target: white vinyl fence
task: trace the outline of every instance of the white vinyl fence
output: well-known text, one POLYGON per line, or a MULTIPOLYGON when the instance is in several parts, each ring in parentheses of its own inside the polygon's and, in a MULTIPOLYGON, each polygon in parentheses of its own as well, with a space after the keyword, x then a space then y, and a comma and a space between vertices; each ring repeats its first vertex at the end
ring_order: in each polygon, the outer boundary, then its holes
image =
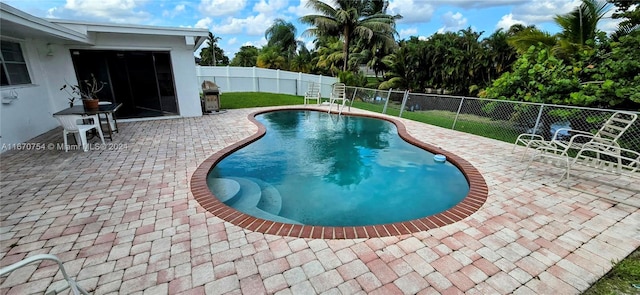
POLYGON ((278 70, 249 67, 211 66, 196 66, 196 72, 200 84, 205 80, 211 81, 215 83, 219 86, 222 93, 227 92, 264 92, 295 95, 302 96, 307 89, 309 82, 319 83, 321 86, 321 95, 328 98, 333 84, 338 82, 338 78, 325 76, 300 73, 278 70))

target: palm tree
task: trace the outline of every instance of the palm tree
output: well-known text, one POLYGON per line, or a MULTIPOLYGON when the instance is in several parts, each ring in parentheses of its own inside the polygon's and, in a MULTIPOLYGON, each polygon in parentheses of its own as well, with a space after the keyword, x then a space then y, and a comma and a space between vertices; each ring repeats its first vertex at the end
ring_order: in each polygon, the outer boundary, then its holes
POLYGON ((291 23, 278 18, 279 19, 275 19, 273 25, 268 28, 265 32, 265 37, 268 41, 267 46, 276 46, 280 48, 287 53, 287 59, 290 60, 295 53, 299 43, 296 39, 296 30, 295 26, 291 23))
POLYGON ((539 45, 545 48, 550 49, 556 46, 558 42, 558 37, 547 32, 542 31, 534 27, 529 27, 519 31, 513 35, 508 38, 507 42, 517 50, 521 54, 525 53, 532 46, 537 46, 539 45))
POLYGON ((561 32, 555 35, 541 31, 533 27, 526 28, 509 38, 509 44, 515 47, 519 53, 523 53, 527 51, 530 46, 537 46, 541 45, 543 49, 551 49, 553 53, 565 59, 570 59, 583 48, 590 48, 595 40, 598 33, 597 24, 608 11, 610 8, 610 4, 601 0, 583 0, 581 5, 577 7, 572 11, 563 15, 556 15, 553 20, 562 28, 561 32))
POLYGON ((285 58, 281 56, 280 48, 275 46, 266 46, 262 48, 261 52, 258 56, 257 61, 257 66, 262 68, 277 69, 287 69, 287 62, 285 58))
POLYGON ((416 81, 415 76, 415 67, 413 66, 414 60, 413 60, 416 56, 410 47, 406 42, 401 42, 399 48, 393 53, 383 58, 383 61, 389 69, 386 76, 387 80, 381 83, 378 88, 381 89, 386 89, 393 88, 406 90, 412 88, 412 84, 416 81))
POLYGON ((207 65, 211 66, 224 65, 228 65, 230 59, 225 55, 223 50, 217 46, 217 42, 222 38, 214 36, 210 31, 207 39, 209 46, 201 50, 200 55, 201 60, 200 61, 200 65, 207 65))
POLYGON ((571 12, 564 15, 556 15, 554 18, 555 22, 562 28, 562 32, 560 33, 561 39, 580 46, 586 45, 588 40, 594 40, 597 34, 597 23, 601 20, 605 13, 609 10, 611 5, 605 1, 593 0, 583 0, 582 4, 571 12))
POLYGON ((231 61, 230 65, 235 66, 247 67, 251 67, 256 66, 257 58, 259 54, 259 49, 254 46, 242 46, 231 61))
POLYGON ((329 74, 335 77, 339 71, 339 67, 344 60, 342 49, 342 42, 337 37, 331 36, 322 36, 315 40, 317 56, 313 60, 313 62, 318 69, 320 73, 329 74))
POLYGON ((612 18, 617 19, 622 19, 618 26, 618 29, 613 33, 612 38, 617 41, 618 41, 621 36, 627 35, 635 31, 640 30, 640 0, 606 0, 610 3, 614 4, 616 8, 615 13, 613 13, 612 18))
POLYGON ((296 71, 306 73, 310 73, 312 69, 312 53, 302 44, 299 49, 296 55, 291 59, 290 64, 290 71, 296 71))
POLYGON ((491 35, 480 42, 484 49, 485 58, 483 59, 490 63, 487 68, 486 77, 486 83, 501 75, 502 73, 510 70, 511 66, 517 59, 517 53, 513 47, 509 46, 507 40, 511 29, 507 32, 505 32, 500 28, 491 35))
POLYGON ((402 17, 398 15, 394 16, 389 15, 384 12, 384 1, 380 0, 334 0, 334 6, 328 4, 319 0, 309 0, 307 6, 312 8, 320 14, 308 15, 299 18, 302 23, 313 25, 313 27, 307 30, 302 34, 310 36, 321 36, 326 35, 341 36, 343 43, 343 71, 347 71, 351 43, 356 39, 364 39, 368 41, 372 40, 374 36, 387 43, 391 44, 395 42, 394 37, 397 33, 395 29, 395 20, 402 17))

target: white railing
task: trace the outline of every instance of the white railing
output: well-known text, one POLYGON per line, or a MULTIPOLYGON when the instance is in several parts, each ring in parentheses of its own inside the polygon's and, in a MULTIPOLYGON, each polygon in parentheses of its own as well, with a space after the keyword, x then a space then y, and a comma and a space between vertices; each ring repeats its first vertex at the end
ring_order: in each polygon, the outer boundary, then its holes
POLYGON ((208 80, 216 83, 220 88, 222 92, 264 92, 295 95, 303 96, 308 87, 308 82, 312 82, 320 84, 322 97, 328 97, 331 91, 331 88, 334 83, 338 82, 338 78, 333 77, 277 70, 252 67, 210 66, 196 66, 196 71, 199 83, 208 80))

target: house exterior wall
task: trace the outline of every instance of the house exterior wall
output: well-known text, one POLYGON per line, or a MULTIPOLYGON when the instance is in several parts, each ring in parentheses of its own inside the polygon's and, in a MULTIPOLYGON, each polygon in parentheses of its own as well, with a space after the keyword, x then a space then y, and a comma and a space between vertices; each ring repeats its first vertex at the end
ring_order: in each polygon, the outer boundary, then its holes
POLYGON ((32 83, 27 85, 5 86, 0 89, 0 96, 4 98, 16 95, 17 99, 10 100, 10 102, 0 104, 0 142, 1 152, 12 149, 14 144, 24 142, 38 135, 55 128, 59 125, 52 115, 56 112, 69 106, 65 95, 58 90, 66 77, 75 81, 75 75, 70 56, 58 53, 59 46, 53 45, 48 45, 44 42, 31 39, 13 40, 20 43, 23 51, 23 55, 27 63, 32 83), (50 47, 54 55, 46 55, 50 47))
POLYGON ((201 116, 202 114, 199 94, 200 88, 196 75, 195 65, 196 66, 192 47, 186 44, 184 36, 139 35, 129 34, 95 33, 95 46, 71 46, 70 49, 122 50, 166 51, 170 52, 173 75, 180 117, 188 117, 201 116))
MULTIPOLYGON (((199 93, 200 86, 196 77, 194 56, 192 46, 187 45, 184 36, 172 36, 102 33, 88 32, 95 39, 94 46, 78 45, 64 45, 27 38, 22 40, 8 39, 20 43, 27 63, 32 83, 28 85, 4 86, 0 89, 0 97, 7 97, 17 95, 18 99, 10 99, 8 103, 0 103, 0 149, 0 153, 12 148, 14 144, 21 143, 59 126, 58 122, 53 118, 53 114, 68 107, 67 93, 59 90, 64 83, 78 84, 73 66, 70 49, 127 50, 158 50, 170 52, 174 81, 180 116, 185 117, 202 116, 200 104, 199 93)), ((76 104, 82 103, 76 100, 76 104)))

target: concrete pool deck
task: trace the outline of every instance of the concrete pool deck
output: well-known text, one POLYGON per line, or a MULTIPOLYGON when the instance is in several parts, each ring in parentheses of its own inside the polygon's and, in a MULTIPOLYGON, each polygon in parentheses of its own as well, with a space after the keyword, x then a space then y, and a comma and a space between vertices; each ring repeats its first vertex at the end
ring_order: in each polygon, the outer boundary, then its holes
MULTIPOLYGON (((5 266, 35 254, 50 253, 60 257, 70 276, 93 294, 391 294, 509 294, 574 294, 582 292, 611 268, 611 261, 623 259, 640 245, 640 208, 623 204, 616 204, 592 195, 558 186, 554 181, 562 172, 536 163, 525 180, 520 178, 527 164, 520 160, 522 148, 511 154, 511 144, 399 118, 413 137, 451 152, 467 160, 483 174, 489 191, 486 203, 475 213, 459 222, 439 228, 401 236, 346 240, 305 239, 269 235, 250 231, 224 221, 204 210, 192 196, 189 180, 196 168, 211 155, 255 133, 259 129, 246 118, 248 114, 265 108, 251 108, 194 118, 119 123, 120 130, 106 148, 86 152, 51 149, 8 151, 0 155, 0 265, 5 266)), ((53 263, 30 265, 0 279, 0 294, 43 293, 51 283, 58 286, 62 276, 53 263)), ((640 183, 618 177, 619 186, 583 179, 576 187, 633 202, 639 202, 640 183)), ((33 139, 32 143, 62 143, 61 130, 57 129, 33 139)))

